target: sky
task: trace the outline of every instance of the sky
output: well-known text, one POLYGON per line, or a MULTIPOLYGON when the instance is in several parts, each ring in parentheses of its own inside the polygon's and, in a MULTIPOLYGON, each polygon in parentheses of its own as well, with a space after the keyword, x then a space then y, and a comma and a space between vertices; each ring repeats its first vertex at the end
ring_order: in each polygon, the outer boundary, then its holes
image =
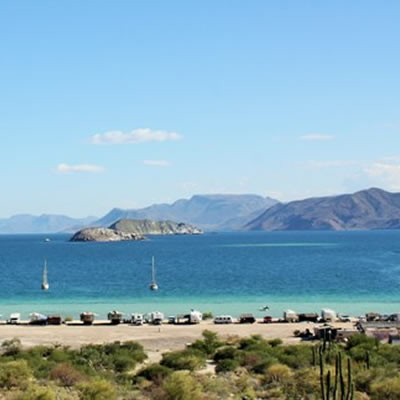
POLYGON ((136 208, 206 193, 254 193, 287 201, 309 197, 352 192, 374 186, 400 192, 400 1, 292 1, 236 0, 102 1, 2 0, 0 4, 0 218, 20 213, 43 214, 65 214, 76 217, 91 215, 102 216, 113 207, 136 208))

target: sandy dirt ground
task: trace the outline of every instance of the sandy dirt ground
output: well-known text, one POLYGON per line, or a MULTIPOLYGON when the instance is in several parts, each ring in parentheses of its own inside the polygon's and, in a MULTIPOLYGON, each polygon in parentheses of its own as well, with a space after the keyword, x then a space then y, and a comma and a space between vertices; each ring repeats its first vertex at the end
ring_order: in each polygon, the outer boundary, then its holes
MULTIPOLYGON (((70 325, 52 326, 6 325, 0 325, 0 342, 13 338, 19 338, 25 348, 37 345, 43 345, 60 344, 74 348, 87 344, 98 344, 132 340, 137 341, 143 345, 151 361, 158 361, 162 353, 172 350, 182 349, 186 345, 201 337, 203 330, 208 329, 218 333, 223 338, 230 336, 238 336, 242 337, 259 334, 268 339, 278 338, 282 339, 284 343, 291 344, 299 343, 301 339, 294 337, 293 332, 297 330, 313 329, 314 323, 279 323, 265 324, 261 323, 245 324, 216 325, 211 321, 204 321, 199 325, 170 325, 154 326, 150 325, 134 326, 129 324, 113 325, 105 323, 97 323, 91 326, 84 326, 79 323, 70 325)), ((353 328, 351 323, 336 324, 345 328, 353 328)))

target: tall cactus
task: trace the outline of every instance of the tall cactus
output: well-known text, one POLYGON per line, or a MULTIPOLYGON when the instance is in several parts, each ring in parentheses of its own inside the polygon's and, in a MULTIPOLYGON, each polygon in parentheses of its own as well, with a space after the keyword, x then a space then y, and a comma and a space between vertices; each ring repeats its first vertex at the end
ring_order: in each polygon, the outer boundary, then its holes
POLYGON ((322 345, 319 349, 320 359, 320 376, 321 394, 322 400, 353 400, 354 396, 354 384, 352 380, 352 370, 350 357, 347 360, 347 382, 345 382, 342 361, 342 355, 340 352, 336 355, 334 384, 332 388, 332 380, 331 371, 328 371, 326 378, 326 385, 325 383, 324 360, 323 348, 322 345))

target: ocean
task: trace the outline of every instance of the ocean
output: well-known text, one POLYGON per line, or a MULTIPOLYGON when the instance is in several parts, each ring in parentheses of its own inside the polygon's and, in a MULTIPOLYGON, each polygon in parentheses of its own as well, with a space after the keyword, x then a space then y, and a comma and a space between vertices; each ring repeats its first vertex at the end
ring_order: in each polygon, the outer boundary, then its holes
POLYGON ((278 318, 286 308, 300 312, 319 312, 323 308, 332 308, 338 312, 357 316, 369 311, 388 313, 400 312, 400 231, 370 231, 366 232, 287 232, 213 233, 197 236, 155 236, 146 241, 106 243, 73 243, 68 241, 70 235, 0 235, 0 313, 5 320, 11 312, 20 312, 26 320, 30 312, 57 313, 77 319, 81 311, 91 311, 105 319, 108 312, 115 309, 126 313, 160 311, 167 315, 186 312, 193 308, 203 311, 236 316, 243 312, 251 312, 260 317, 267 314, 278 318), (155 259, 157 281, 160 289, 156 292, 149 291, 152 255, 155 259), (50 289, 47 293, 40 290, 44 259, 47 259, 50 289), (263 312, 258 310, 267 304, 270 310, 263 312), (51 242, 44 241, 47 236, 51 242))

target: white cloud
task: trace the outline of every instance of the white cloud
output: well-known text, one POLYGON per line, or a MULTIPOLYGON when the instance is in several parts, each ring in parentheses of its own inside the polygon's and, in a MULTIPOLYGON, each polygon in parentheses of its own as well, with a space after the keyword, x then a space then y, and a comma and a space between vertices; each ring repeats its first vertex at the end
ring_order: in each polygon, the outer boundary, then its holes
POLYGON ((144 165, 151 166, 162 167, 166 167, 170 166, 170 162, 166 160, 144 160, 143 163, 144 165))
POLYGON ((82 172, 95 173, 102 172, 104 171, 104 167, 96 165, 88 164, 71 165, 65 164, 61 164, 57 165, 56 170, 61 173, 78 172, 82 172))
POLYGON ((329 141, 334 139, 334 137, 333 135, 325 134, 321 134, 315 133, 317 134, 307 134, 299 137, 300 140, 307 141, 329 141))
POLYGON ((95 134, 90 138, 90 142, 97 145, 110 144, 131 144, 147 142, 155 142, 176 141, 181 140, 183 136, 175 132, 171 132, 160 130, 153 130, 146 128, 139 128, 141 129, 136 129, 130 132, 125 133, 121 131, 111 131, 100 134, 95 134))
POLYGON ((339 168, 344 167, 355 166, 359 163, 353 160, 332 160, 330 161, 307 161, 306 165, 311 168, 339 168))
POLYGON ((370 178, 374 179, 375 182, 388 188, 394 190, 400 190, 400 165, 381 162, 376 162, 371 165, 365 168, 364 171, 368 176, 370 178))

